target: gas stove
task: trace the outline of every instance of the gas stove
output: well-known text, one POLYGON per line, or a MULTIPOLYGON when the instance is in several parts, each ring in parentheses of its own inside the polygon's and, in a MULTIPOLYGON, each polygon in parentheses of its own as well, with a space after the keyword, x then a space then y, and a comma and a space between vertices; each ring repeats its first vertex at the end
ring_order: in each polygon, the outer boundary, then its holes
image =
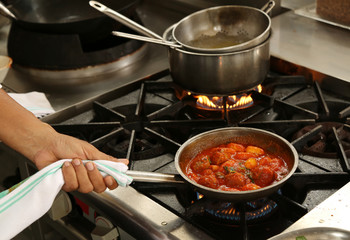
MULTIPOLYGON (((73 193, 67 196, 73 207, 68 215, 54 220, 48 215, 42 219, 68 239, 90 239, 92 232, 96 231, 96 221, 101 218, 113 229, 117 229, 121 239, 228 239, 235 235, 239 239, 266 239, 296 226, 299 221, 303 227, 312 225, 310 221, 303 221, 313 210, 322 209, 323 213, 327 207, 320 203, 334 195, 339 196, 339 191, 349 180, 349 92, 350 84, 346 81, 335 79, 283 60, 283 56, 276 54, 277 43, 281 33, 276 23, 272 44, 271 72, 263 83, 263 92, 254 91, 250 92, 253 102, 248 108, 230 109, 224 104, 221 110, 204 110, 198 107, 195 99, 177 93, 178 89, 173 84, 168 68, 166 49, 160 46, 147 45, 139 61, 134 61, 129 65, 97 76, 90 72, 87 76, 80 76, 87 71, 78 71, 73 78, 62 76, 63 81, 44 83, 34 77, 12 68, 3 86, 13 92, 44 91, 57 112, 41 120, 50 124, 59 131, 88 141, 103 151, 114 156, 130 159, 130 169, 156 172, 177 174, 173 161, 175 153, 181 144, 189 138, 204 131, 224 127, 248 127, 264 129, 276 133, 291 142, 298 151, 300 163, 296 172, 282 188, 268 198, 241 204, 208 201, 184 184, 135 183, 130 187, 107 191, 101 194, 92 193, 88 194, 73 193)), ((159 33, 184 15, 183 9, 170 13, 163 9, 156 14, 146 6, 139 8, 140 16, 147 26, 159 33)), ((21 156, 16 156, 19 160, 21 173, 31 174, 36 170, 29 165, 22 166, 21 156)), ((221 102, 226 103, 232 101, 225 97, 221 102)))
POLYGON ((202 197, 185 184, 135 183, 130 188, 89 195, 75 194, 82 202, 94 209, 97 215, 102 215, 137 239, 169 238, 173 236, 179 237, 183 234, 190 239, 230 239, 233 233, 239 239, 266 239, 283 231, 347 183, 350 179, 348 158, 350 154, 350 132, 349 119, 350 99, 322 89, 317 82, 311 82, 300 76, 283 75, 271 72, 262 84, 262 92, 251 91, 252 104, 246 108, 234 109, 204 110, 198 107, 197 99, 188 95, 183 98, 179 97, 177 86, 173 83, 169 72, 165 70, 114 90, 41 119, 51 124, 57 131, 88 141, 101 150, 113 156, 130 160, 130 169, 162 173, 177 174, 174 163, 174 155, 183 142, 195 135, 209 130, 224 127, 249 127, 262 129, 273 132, 285 138, 293 144, 298 151, 300 163, 296 172, 279 191, 267 198, 240 204, 209 200, 202 197), (153 205, 150 210, 148 204, 153 205))

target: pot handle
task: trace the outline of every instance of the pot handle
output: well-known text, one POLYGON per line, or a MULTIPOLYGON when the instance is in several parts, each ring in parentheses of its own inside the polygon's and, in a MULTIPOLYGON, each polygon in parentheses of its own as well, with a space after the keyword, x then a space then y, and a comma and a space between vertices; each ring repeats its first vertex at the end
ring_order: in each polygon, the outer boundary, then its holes
POLYGON ((123 38, 133 39, 137 40, 151 43, 158 44, 174 48, 182 48, 182 46, 170 41, 162 40, 153 38, 145 37, 137 35, 127 33, 116 31, 112 31, 112 34, 119 37, 125 37, 123 38))
POLYGON ((17 17, 3 4, 0 0, 0 10, 3 10, 1 11, 5 14, 2 14, 6 17, 9 17, 11 19, 17 20, 17 17))
POLYGON ((158 39, 162 40, 162 37, 150 30, 141 25, 134 21, 119 13, 96 1, 89 1, 90 6, 96 9, 114 19, 139 33, 149 37, 158 39))
POLYGON ((269 14, 271 10, 272 10, 275 5, 275 1, 274 0, 270 0, 269 2, 264 5, 261 9, 263 11, 267 14, 269 14))
POLYGON ((145 182, 164 183, 185 183, 185 181, 179 176, 174 174, 158 173, 153 172, 137 171, 128 170, 126 173, 128 176, 132 177, 135 182, 145 182))

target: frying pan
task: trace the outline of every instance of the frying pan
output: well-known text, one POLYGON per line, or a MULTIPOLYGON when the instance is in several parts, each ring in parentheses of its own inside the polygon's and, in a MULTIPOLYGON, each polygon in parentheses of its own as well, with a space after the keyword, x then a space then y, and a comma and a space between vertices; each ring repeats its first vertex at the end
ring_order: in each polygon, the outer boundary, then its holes
POLYGON ((233 202, 245 202, 269 196, 280 188, 294 173, 298 165, 298 154, 294 147, 285 139, 273 133, 263 130, 251 128, 239 127, 229 127, 227 128, 221 128, 205 132, 195 136, 186 141, 178 150, 175 156, 175 166, 181 177, 177 175, 158 173, 135 171, 127 171, 128 175, 134 178, 134 181, 147 182, 163 182, 186 183, 191 185, 195 191, 201 193, 208 198, 228 201, 233 202), (215 147, 221 144, 225 144, 231 142, 235 142, 243 144, 255 145, 262 148, 267 152, 271 153, 280 157, 286 161, 289 172, 283 179, 269 186, 260 189, 247 191, 232 192, 209 188, 199 184, 187 177, 186 173, 186 167, 191 159, 193 159, 197 154, 206 149, 215 147))
MULTIPOLYGON (((90 31, 98 26, 102 26, 108 22, 112 22, 104 15, 91 9, 91 8, 86 0, 14 0, 10 5, 6 6, 3 5, 1 13, 5 16, 11 19, 14 23, 18 24, 23 28, 27 30, 49 33, 60 33, 65 34, 86 32, 90 31)), ((103 3, 111 5, 116 11, 121 12, 126 15, 130 15, 131 10, 139 0, 102 0, 103 3)))

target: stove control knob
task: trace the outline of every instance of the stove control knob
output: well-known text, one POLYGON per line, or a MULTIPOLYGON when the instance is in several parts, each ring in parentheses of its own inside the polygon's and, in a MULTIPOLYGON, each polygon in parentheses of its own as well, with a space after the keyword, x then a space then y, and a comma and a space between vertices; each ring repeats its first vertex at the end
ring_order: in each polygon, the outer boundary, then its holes
POLYGON ((52 206, 48 212, 49 217, 54 220, 54 221, 62 218, 66 216, 71 212, 72 208, 72 204, 70 199, 67 193, 63 191, 60 191, 56 197, 52 205, 52 206))
POLYGON ((119 236, 119 234, 117 230, 109 220, 101 216, 97 216, 99 217, 96 217, 95 222, 96 226, 94 230, 92 231, 91 236, 93 240, 117 240, 119 236))

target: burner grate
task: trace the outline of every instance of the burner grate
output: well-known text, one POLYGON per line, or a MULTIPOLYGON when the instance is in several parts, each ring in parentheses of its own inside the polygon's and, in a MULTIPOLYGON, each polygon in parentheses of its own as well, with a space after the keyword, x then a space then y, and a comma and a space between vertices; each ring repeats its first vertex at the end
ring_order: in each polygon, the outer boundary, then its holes
MULTIPOLYGON (((203 113, 194 108, 193 99, 188 97, 178 100, 174 92, 174 86, 169 77, 169 72, 163 72, 147 78, 127 91, 113 91, 93 100, 89 109, 91 117, 84 123, 67 120, 62 123, 51 124, 58 131, 71 135, 75 135, 87 140, 100 149, 117 157, 128 158, 131 162, 129 167, 134 170, 142 170, 169 173, 177 173, 173 163, 175 153, 182 143, 192 136, 211 129, 230 126, 235 127, 239 126, 258 128, 273 132, 289 140, 299 152, 300 164, 296 172, 281 189, 267 200, 271 205, 266 216, 266 223, 255 224, 258 220, 250 216, 251 205, 245 203, 238 206, 237 215, 233 217, 233 221, 220 210, 207 208, 208 200, 196 198, 193 190, 179 185, 163 184, 134 184, 133 187, 161 205, 195 225, 217 236, 217 239, 226 239, 235 232, 244 239, 248 236, 254 239, 265 239, 280 232, 304 215, 309 210, 303 204, 310 191, 338 189, 349 181, 348 146, 350 103, 320 89, 317 83, 307 82, 303 77, 270 75, 263 84, 263 93, 253 92, 254 105, 246 109, 232 110, 225 109, 219 114, 203 113), (332 147, 321 146, 325 149, 331 149, 333 159, 324 164, 328 160, 324 157, 313 156, 304 149, 314 150, 320 144, 314 140, 322 131, 322 125, 330 122, 327 133, 332 141, 325 141, 326 145, 333 143, 332 147), (208 221, 207 215, 221 219, 208 221)), ((226 205, 226 210, 231 208, 232 203, 218 203, 226 205)), ((252 211, 259 212, 263 206, 252 211)), ((214 203, 209 200, 209 206, 214 203)))

